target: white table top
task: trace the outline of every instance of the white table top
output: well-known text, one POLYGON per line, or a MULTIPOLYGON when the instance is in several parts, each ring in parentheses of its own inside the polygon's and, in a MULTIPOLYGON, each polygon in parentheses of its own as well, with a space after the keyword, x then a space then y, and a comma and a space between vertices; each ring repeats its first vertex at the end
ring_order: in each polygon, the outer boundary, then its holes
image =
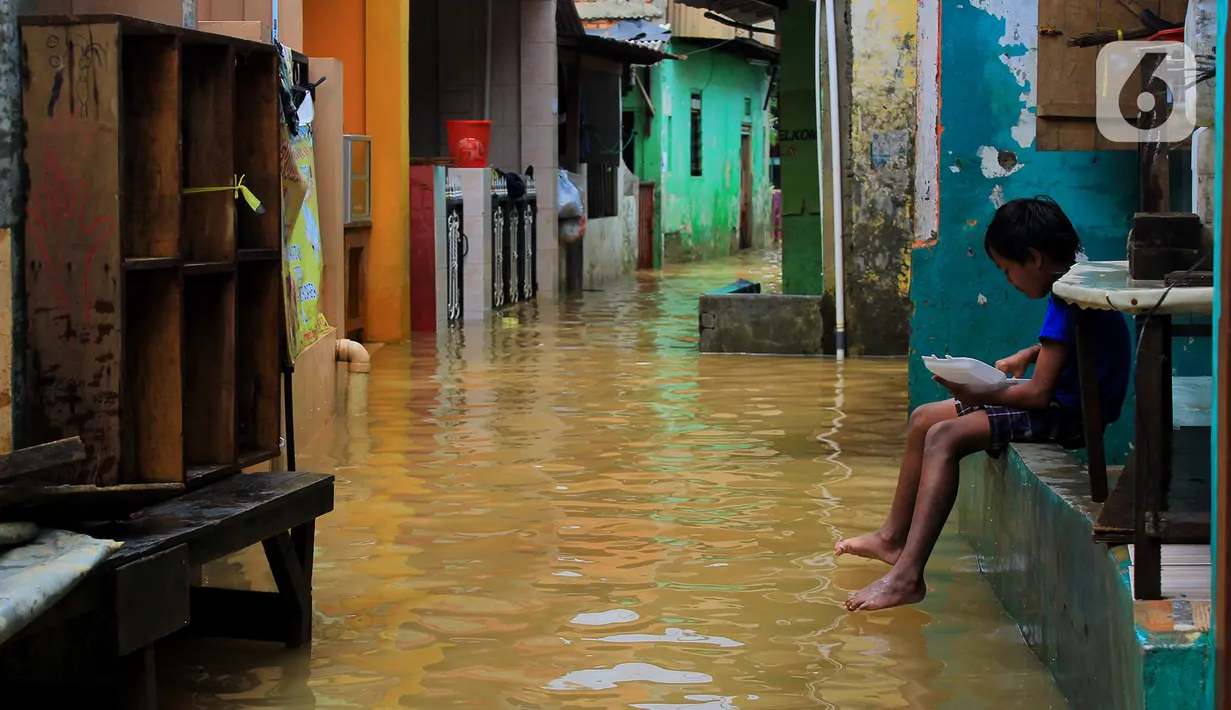
MULTIPOLYGON (((1134 281, 1129 278, 1128 261, 1086 261, 1075 264, 1070 271, 1053 285, 1053 294, 1066 302, 1087 309, 1113 310, 1132 315, 1140 315, 1155 308, 1167 287, 1160 281, 1134 281)), ((1205 315, 1213 313, 1214 291, 1212 287, 1177 287, 1168 292, 1164 301, 1154 312, 1160 315, 1188 314, 1205 315)))

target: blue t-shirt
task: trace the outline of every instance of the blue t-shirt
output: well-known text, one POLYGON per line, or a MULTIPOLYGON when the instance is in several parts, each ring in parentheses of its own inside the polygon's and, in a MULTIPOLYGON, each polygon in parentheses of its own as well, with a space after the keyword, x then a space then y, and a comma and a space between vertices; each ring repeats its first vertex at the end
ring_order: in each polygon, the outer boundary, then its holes
MULTIPOLYGON (((1094 310, 1089 313, 1096 353, 1102 421, 1104 425, 1118 421, 1127 391, 1131 370, 1132 340, 1123 315, 1118 312, 1105 310, 1094 310)), ((1068 348, 1068 354, 1056 388, 1055 399, 1066 408, 1076 413, 1081 413, 1081 405, 1075 321, 1074 311, 1075 307, 1052 296, 1039 336, 1040 341, 1050 340, 1065 344, 1068 348)))

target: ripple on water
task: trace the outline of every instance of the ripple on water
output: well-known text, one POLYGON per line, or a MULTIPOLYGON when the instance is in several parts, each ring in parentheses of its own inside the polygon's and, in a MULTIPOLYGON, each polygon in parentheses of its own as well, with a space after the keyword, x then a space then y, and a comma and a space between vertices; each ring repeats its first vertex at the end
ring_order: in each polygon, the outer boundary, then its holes
MULTIPOLYGON (((789 358, 699 357, 695 350, 697 293, 741 277, 779 288, 778 255, 748 255, 645 274, 583 297, 517 306, 488 327, 478 324, 382 349, 373 357, 368 415, 339 420, 300 452, 300 469, 345 472, 337 481, 336 509, 316 528, 315 644, 294 653, 248 645, 178 640, 160 655, 163 706, 176 709, 287 708, 641 708, 645 710, 761 708, 1043 709, 1065 707, 1050 680, 995 601, 952 527, 942 537, 929 568, 929 597, 918 607, 859 617, 844 610, 843 599, 884 572, 876 563, 832 556, 835 539, 879 526, 893 493, 906 414, 907 370, 902 362, 789 358)), ((274 589, 259 547, 205 570, 209 584, 274 589)))

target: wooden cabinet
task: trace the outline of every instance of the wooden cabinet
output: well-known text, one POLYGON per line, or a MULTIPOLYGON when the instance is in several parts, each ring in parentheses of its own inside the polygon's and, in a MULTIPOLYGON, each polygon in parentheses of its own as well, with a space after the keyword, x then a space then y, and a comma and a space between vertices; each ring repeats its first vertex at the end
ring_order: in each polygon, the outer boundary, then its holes
POLYGON ((29 183, 26 274, 27 315, 25 446, 77 435, 86 443, 86 465, 62 484, 188 483, 276 457, 279 443, 279 363, 282 334, 278 58, 272 46, 118 16, 23 17, 21 32, 26 79, 23 92, 29 183), (264 205, 258 214, 230 188, 197 193, 191 188, 229 188, 239 176, 264 205))

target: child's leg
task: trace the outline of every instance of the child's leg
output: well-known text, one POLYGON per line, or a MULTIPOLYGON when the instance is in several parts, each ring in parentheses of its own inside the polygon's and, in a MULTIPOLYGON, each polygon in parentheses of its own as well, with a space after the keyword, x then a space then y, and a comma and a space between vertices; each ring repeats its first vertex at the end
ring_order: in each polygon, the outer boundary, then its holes
POLYGON ((927 435, 934 425, 959 417, 954 399, 919 406, 911 415, 908 429, 907 440, 894 497, 887 519, 878 531, 857 537, 839 540, 835 546, 836 555, 849 554, 882 561, 891 565, 896 563, 909 533, 916 502, 927 435))
POLYGON ((923 570, 956 500, 960 461, 964 456, 987 448, 993 443, 987 412, 977 411, 962 417, 933 426, 926 437, 922 469, 914 512, 907 540, 899 558, 890 572, 851 597, 846 605, 849 610, 875 610, 915 603, 923 599, 926 593, 923 570))

